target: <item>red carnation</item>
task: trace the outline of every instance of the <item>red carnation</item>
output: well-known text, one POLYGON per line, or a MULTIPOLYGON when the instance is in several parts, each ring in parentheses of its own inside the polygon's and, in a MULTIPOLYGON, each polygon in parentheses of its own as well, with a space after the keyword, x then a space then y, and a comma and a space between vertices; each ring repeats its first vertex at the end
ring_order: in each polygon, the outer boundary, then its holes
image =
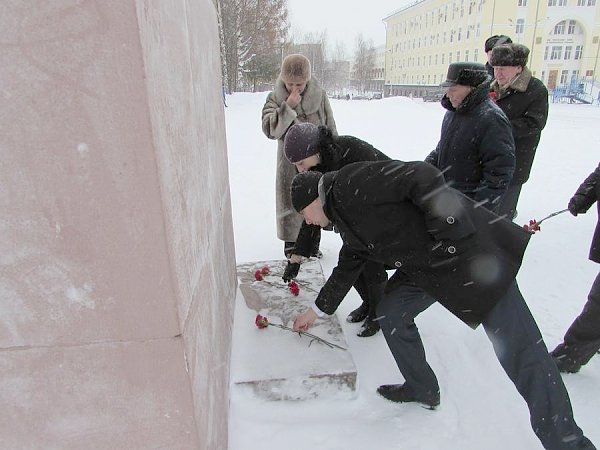
POLYGON ((288 287, 290 291, 294 296, 298 296, 300 291, 299 285, 298 285, 296 281, 292 281, 288 283, 288 287))
POLYGON ((262 275, 266 275, 270 273, 270 268, 267 266, 265 266, 261 268, 260 271, 262 275))
POLYGON ((258 328, 261 329, 267 328, 269 324, 267 317, 258 314, 255 319, 255 323, 258 328))
POLYGON ((491 91, 488 93, 488 97, 493 101, 496 102, 497 98, 497 92, 495 91, 491 91))
POLYGON ((263 275, 260 269, 255 271, 254 276, 257 281, 262 281, 263 279, 263 275))
POLYGON ((533 219, 529 221, 529 224, 525 224, 523 225, 523 229, 531 233, 531 234, 535 234, 536 231, 541 231, 540 225, 539 224, 536 220, 533 219))

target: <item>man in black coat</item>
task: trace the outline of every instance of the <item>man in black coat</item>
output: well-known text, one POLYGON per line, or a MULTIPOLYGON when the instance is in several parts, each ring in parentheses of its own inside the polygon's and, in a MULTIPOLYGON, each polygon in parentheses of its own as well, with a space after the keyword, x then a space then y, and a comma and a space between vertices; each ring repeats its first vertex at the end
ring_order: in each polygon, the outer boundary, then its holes
MULTIPOLYGON (((560 371, 564 372, 575 373, 593 357, 600 348, 600 272, 594 281, 586 303, 581 314, 575 320, 564 335, 564 342, 559 345, 551 352, 560 371)), ((595 203, 597 203, 599 217, 590 248, 589 259, 600 264, 600 165, 590 174, 577 190, 573 197, 569 200, 568 209, 574 215, 583 214, 595 203)))
MULTIPOLYGON (((293 164, 299 172, 314 170, 324 173, 337 170, 349 164, 364 161, 379 161, 390 160, 389 157, 368 143, 352 136, 335 136, 326 126, 319 126, 309 123, 299 123, 291 126, 284 140, 284 153, 288 161, 293 164)), ((357 334, 360 338, 375 335, 381 328, 376 320, 376 307, 383 294, 387 276, 384 266, 370 261, 353 285, 363 301, 360 306, 349 314, 347 321, 353 323, 364 321, 360 330, 357 334)), ((318 246, 320 239, 320 227, 308 224, 303 221, 282 278, 286 283, 297 276, 303 259, 309 257, 318 246)))
POLYGON ((494 78, 494 68, 490 65, 489 60, 491 56, 492 50, 495 46, 504 44, 508 43, 512 43, 511 37, 504 35, 493 35, 486 40, 484 44, 484 50, 486 54, 487 60, 485 64, 486 70, 492 79, 494 78))
POLYGON ((529 406, 532 427, 546 449, 596 449, 574 422, 569 398, 557 368, 550 356, 535 322, 520 293, 515 280, 529 237, 528 233, 512 223, 497 216, 445 184, 441 173, 429 164, 420 162, 387 161, 351 164, 338 171, 322 175, 316 172, 306 172, 296 175, 292 184, 293 207, 302 214, 307 223, 324 227, 332 223, 344 240, 338 263, 310 308, 295 319, 294 330, 306 331, 320 315, 333 314, 367 261, 375 261, 397 269, 377 310, 386 341, 406 381, 403 385, 386 385, 378 387, 378 393, 393 402, 418 402, 433 408, 440 403, 439 385, 428 362, 413 318, 436 300, 472 328, 482 324, 504 369, 529 406))
POLYGON ((494 68, 496 78, 491 87, 491 95, 510 121, 515 144, 515 150, 516 164, 514 174, 507 191, 502 198, 499 210, 499 214, 505 215, 510 219, 516 218, 518 201, 523 184, 528 180, 532 167, 537 147, 548 116, 548 92, 542 81, 534 77, 531 72, 526 66, 530 49, 521 44, 504 44, 493 47, 490 63, 494 68))
POLYGON ((451 64, 448 69, 447 78, 440 86, 448 88, 440 103, 447 110, 442 123, 440 139, 436 147, 425 160, 443 172, 445 180, 458 190, 490 210, 497 210, 502 196, 508 187, 513 175, 515 164, 515 146, 510 124, 505 114, 488 97, 490 81, 484 66, 478 63, 460 62, 451 64))

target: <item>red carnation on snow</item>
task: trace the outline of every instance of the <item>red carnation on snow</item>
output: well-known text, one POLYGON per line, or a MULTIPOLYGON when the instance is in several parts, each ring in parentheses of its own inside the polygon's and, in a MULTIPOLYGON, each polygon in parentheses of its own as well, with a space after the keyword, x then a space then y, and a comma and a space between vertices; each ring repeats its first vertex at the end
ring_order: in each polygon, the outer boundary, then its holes
POLYGON ((258 281, 262 281, 264 278, 264 276, 269 274, 270 272, 270 268, 267 266, 263 266, 262 268, 258 269, 254 272, 254 276, 257 282, 258 281))
POLYGON ((294 296, 298 296, 300 291, 299 285, 298 285, 296 281, 292 281, 288 283, 288 287, 290 291, 294 296))
POLYGON ((255 319, 255 323, 258 328, 261 329, 268 327, 269 323, 267 317, 258 314, 255 319))

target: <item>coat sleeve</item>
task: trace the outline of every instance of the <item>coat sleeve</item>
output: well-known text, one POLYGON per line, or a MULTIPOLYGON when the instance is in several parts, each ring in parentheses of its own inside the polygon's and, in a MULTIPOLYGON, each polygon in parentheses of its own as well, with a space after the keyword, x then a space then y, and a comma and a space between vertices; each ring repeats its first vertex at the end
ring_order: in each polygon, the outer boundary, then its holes
POLYGON ((322 311, 330 315, 334 313, 349 291, 363 270, 367 262, 362 256, 354 252, 348 246, 343 245, 340 251, 337 265, 333 270, 331 274, 320 291, 315 302, 316 306, 322 311))
POLYGON ((587 211, 595 202, 599 200, 599 196, 600 190, 598 185, 600 184, 600 163, 596 170, 590 174, 579 187, 573 196, 580 196, 583 200, 581 203, 582 208, 587 211))
POLYGON ((290 108, 286 102, 284 101, 279 104, 277 102, 274 94, 272 91, 268 96, 262 111, 262 129, 265 135, 270 139, 278 140, 282 138, 290 126, 295 122, 297 115, 294 109, 290 108))
MULTIPOLYGON (((479 151, 482 174, 480 186, 474 197, 476 202, 487 201, 491 204, 500 205, 498 200, 504 194, 512 179, 515 169, 515 145, 509 121, 503 114, 490 115, 487 122, 484 126, 482 139, 481 139, 479 151)), ((489 210, 493 210, 495 208, 486 206, 489 210)))
POLYGON ((511 121, 513 135, 516 140, 525 137, 535 135, 539 135, 545 126, 548 115, 548 91, 541 81, 533 80, 531 86, 531 91, 526 91, 522 98, 528 99, 528 104, 524 106, 524 113, 519 117, 512 118, 511 121))

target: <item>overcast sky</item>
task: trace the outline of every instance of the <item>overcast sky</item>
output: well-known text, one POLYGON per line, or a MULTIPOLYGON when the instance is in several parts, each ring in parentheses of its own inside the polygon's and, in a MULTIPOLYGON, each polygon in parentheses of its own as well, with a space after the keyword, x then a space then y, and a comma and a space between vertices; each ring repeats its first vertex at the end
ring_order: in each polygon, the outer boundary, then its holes
POLYGON ((361 32, 366 39, 373 39, 374 46, 385 44, 385 29, 382 19, 394 11, 414 2, 414 0, 369 0, 365 1, 351 0, 288 0, 289 20, 291 27, 289 32, 300 38, 308 32, 319 33, 327 28, 329 46, 333 46, 337 40, 344 42, 347 52, 351 53, 354 49, 355 36, 361 32))

